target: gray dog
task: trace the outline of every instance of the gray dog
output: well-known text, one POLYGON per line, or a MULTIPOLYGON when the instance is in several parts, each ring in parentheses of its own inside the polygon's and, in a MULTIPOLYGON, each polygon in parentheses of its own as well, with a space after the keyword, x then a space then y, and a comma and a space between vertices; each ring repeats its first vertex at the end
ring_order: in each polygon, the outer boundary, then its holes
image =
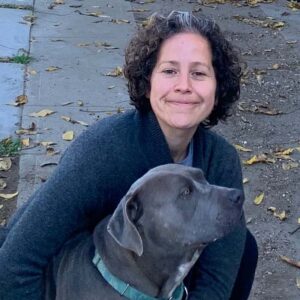
POLYGON ((96 227, 92 236, 87 234, 81 234, 67 243, 51 264, 47 273, 46 299, 69 300, 106 300, 137 299, 137 295, 143 299, 143 295, 168 299, 182 299, 184 293, 183 280, 207 244, 223 237, 234 229, 241 221, 243 198, 241 191, 211 185, 206 181, 201 170, 175 164, 169 164, 154 168, 134 183, 120 202, 113 215, 101 221, 96 227))

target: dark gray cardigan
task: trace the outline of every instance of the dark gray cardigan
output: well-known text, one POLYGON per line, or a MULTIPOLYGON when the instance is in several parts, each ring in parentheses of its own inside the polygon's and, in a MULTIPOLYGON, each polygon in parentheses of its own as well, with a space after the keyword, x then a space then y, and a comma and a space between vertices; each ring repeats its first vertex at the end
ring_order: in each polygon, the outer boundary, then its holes
MULTIPOLYGON (((164 136, 153 113, 143 115, 134 110, 107 118, 96 123, 77 138, 65 152, 59 165, 47 181, 33 195, 25 206, 12 219, 8 236, 0 250, 0 300, 43 300, 43 271, 49 260, 71 236, 84 229, 92 229, 99 220, 112 213, 120 200, 132 183, 150 169, 159 165, 173 162, 164 136)), ((239 266, 244 247, 246 228, 242 227, 223 239, 208 246, 191 272, 187 282, 191 293, 189 299, 223 300, 229 299, 239 266)), ((243 189, 240 162, 235 149, 222 138, 209 130, 199 127, 194 137, 194 153, 193 166, 201 168, 204 172, 208 181, 213 184, 243 189)))

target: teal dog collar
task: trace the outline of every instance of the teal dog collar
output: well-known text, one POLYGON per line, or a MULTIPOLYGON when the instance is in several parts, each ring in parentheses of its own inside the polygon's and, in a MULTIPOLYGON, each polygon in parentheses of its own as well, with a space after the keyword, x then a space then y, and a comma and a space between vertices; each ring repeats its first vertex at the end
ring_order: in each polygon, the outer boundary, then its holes
POLYGON ((126 283, 122 281, 109 272, 109 271, 104 264, 102 259, 96 249, 94 259, 93 257, 93 262, 105 280, 121 295, 131 300, 181 300, 185 291, 186 295, 187 300, 187 291, 186 287, 182 283, 174 290, 173 294, 170 298, 166 299, 160 298, 155 298, 147 295, 139 291, 133 287, 126 283))

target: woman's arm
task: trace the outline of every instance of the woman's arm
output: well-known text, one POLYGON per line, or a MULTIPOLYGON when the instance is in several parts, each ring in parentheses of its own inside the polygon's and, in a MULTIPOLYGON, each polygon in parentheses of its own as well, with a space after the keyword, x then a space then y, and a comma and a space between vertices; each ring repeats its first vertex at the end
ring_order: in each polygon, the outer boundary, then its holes
POLYGON ((115 174, 115 166, 118 162, 120 147, 115 147, 112 141, 122 142, 122 139, 111 134, 112 122, 104 122, 89 129, 74 141, 65 153, 59 165, 50 177, 34 194, 29 200, 26 208, 14 218, 7 237, 0 250, 0 300, 38 300, 43 299, 44 288, 43 277, 43 272, 51 258, 72 235, 93 225, 115 207, 118 195, 124 192, 133 179, 129 176, 122 180, 122 184, 115 187, 119 179, 115 174), (112 197, 111 189, 114 193, 112 197))
MULTIPOLYGON (((243 253, 246 236, 246 227, 243 219, 243 224, 235 229, 232 233, 220 240, 208 246, 204 251, 197 262, 192 271, 189 282, 190 291, 189 300, 226 300, 230 299, 232 289, 234 285, 243 253)), ((234 148, 226 143, 212 146, 213 150, 208 162, 206 173, 207 178, 210 183, 214 184, 243 190, 242 177, 242 173, 239 158, 234 148)))

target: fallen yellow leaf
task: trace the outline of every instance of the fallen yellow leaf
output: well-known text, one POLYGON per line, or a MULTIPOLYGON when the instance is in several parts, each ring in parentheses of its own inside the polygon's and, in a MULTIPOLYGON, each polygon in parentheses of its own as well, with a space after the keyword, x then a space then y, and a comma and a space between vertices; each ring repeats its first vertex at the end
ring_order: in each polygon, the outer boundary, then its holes
POLYGON ((259 195, 255 197, 254 202, 254 204, 259 205, 261 204, 264 198, 264 193, 263 193, 259 194, 259 195))
POLYGON ((300 268, 300 262, 289 258, 285 256, 280 256, 281 259, 287 263, 298 268, 300 268))
POLYGON ((24 147, 28 147, 30 144, 30 139, 29 138, 25 138, 21 140, 21 142, 24 147))
POLYGON ((45 147, 52 146, 50 145, 54 145, 57 143, 50 141, 43 141, 39 143, 41 144, 41 145, 45 147))
POLYGON ((274 216, 278 218, 282 221, 283 221, 288 218, 287 217, 287 216, 285 211, 280 212, 282 213, 277 213, 276 211, 272 214, 274 214, 274 216))
POLYGON ((72 131, 68 131, 62 134, 64 135, 62 136, 63 140, 70 141, 72 141, 74 138, 74 132, 72 131))
POLYGON ((59 67, 55 66, 51 66, 47 68, 46 71, 48 72, 52 72, 62 69, 59 67))
POLYGON ((19 129, 21 130, 17 130, 15 131, 17 135, 23 135, 27 134, 29 135, 33 135, 37 134, 37 131, 35 131, 28 129, 19 129))
POLYGON ((7 171, 11 168, 12 164, 11 159, 8 157, 2 157, 4 158, 0 158, 0 171, 7 171))
POLYGON ((114 70, 106 74, 106 76, 116 77, 121 76, 123 75, 123 71, 121 67, 116 67, 114 70))
POLYGON ((29 114, 29 116, 36 117, 45 117, 47 116, 56 113, 53 111, 48 109, 44 109, 38 112, 34 112, 29 114))
POLYGON ((300 223, 300 216, 297 221, 298 223, 299 225, 300 223))
POLYGON ((260 155, 255 155, 249 159, 245 161, 243 161, 243 164, 247 165, 251 165, 255 163, 274 163, 277 161, 274 159, 269 157, 265 154, 258 154, 260 155))
POLYGON ((4 199, 5 200, 9 200, 17 196, 18 194, 18 192, 11 194, 4 194, 0 193, 0 197, 4 199))
POLYGON ((237 150, 245 152, 251 152, 252 150, 248 148, 246 148, 240 145, 236 144, 234 145, 237 150))

